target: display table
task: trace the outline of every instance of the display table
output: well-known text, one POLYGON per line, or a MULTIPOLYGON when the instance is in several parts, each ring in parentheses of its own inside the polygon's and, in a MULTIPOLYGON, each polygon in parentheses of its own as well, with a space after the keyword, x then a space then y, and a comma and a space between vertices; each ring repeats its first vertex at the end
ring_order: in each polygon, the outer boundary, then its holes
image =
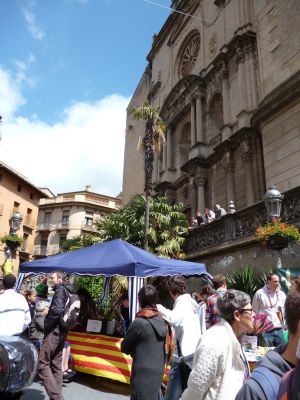
MULTIPOLYGON (((130 383, 130 379, 132 360, 130 356, 125 354, 120 351, 120 346, 123 339, 99 334, 92 334, 73 332, 69 332, 67 339, 71 345, 71 351, 74 367, 75 370, 97 376, 119 381, 128 384, 130 383)), ((167 383, 167 376, 168 370, 164 377, 164 383, 167 383)))

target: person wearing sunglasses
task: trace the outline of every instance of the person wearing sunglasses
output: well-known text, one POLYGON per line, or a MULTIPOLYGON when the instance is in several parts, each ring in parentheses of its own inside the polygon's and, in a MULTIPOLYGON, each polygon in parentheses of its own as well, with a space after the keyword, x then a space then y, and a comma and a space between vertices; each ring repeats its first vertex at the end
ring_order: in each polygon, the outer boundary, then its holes
POLYGON ((221 317, 221 321, 207 330, 201 338, 198 344, 193 361, 193 367, 188 380, 188 386, 181 398, 183 400, 193 400, 234 399, 237 393, 243 384, 249 377, 249 367, 242 347, 241 340, 245 333, 250 333, 253 329, 253 315, 250 296, 244 292, 230 289, 218 297, 217 304, 221 317))

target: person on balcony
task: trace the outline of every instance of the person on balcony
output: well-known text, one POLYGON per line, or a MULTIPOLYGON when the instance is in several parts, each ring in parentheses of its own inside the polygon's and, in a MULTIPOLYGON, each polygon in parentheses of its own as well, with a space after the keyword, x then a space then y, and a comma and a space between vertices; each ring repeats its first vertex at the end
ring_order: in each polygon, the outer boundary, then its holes
POLYGON ((207 208, 205 208, 205 210, 204 214, 207 220, 207 223, 209 223, 215 220, 215 213, 211 210, 207 208))
POLYGON ((203 216, 198 209, 198 211, 196 212, 196 216, 195 218, 197 221, 198 226, 202 225, 207 224, 207 219, 204 214, 203 216))
POLYGON ((223 216, 227 214, 226 210, 219 205, 217 203, 214 207, 215 219, 219 219, 223 216))

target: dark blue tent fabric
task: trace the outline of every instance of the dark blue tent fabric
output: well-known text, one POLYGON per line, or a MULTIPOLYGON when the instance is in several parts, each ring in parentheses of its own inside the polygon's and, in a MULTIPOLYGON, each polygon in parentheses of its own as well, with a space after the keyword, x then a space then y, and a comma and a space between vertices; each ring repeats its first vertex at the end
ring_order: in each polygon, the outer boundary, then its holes
POLYGON ((69 273, 96 275, 104 275, 108 276, 117 275, 132 277, 166 276, 181 275, 198 275, 207 274, 207 272, 205 264, 171 259, 162 258, 134 246, 121 239, 118 239, 85 248, 29 262, 22 263, 20 267, 20 272, 48 273, 52 271, 59 270, 69 273))

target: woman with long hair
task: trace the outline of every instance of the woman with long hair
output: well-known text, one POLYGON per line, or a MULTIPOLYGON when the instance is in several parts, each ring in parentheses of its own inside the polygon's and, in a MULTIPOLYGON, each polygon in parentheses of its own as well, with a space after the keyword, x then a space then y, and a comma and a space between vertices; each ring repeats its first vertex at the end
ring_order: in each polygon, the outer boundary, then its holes
POLYGON ((159 312, 156 306, 157 294, 156 288, 151 285, 146 285, 141 288, 138 294, 140 309, 136 316, 136 318, 130 325, 121 346, 121 351, 127 354, 130 354, 133 360, 131 375, 131 400, 158 400, 162 398, 161 389, 166 360, 170 354, 172 347, 172 337, 171 330, 168 324, 159 316, 159 312))

